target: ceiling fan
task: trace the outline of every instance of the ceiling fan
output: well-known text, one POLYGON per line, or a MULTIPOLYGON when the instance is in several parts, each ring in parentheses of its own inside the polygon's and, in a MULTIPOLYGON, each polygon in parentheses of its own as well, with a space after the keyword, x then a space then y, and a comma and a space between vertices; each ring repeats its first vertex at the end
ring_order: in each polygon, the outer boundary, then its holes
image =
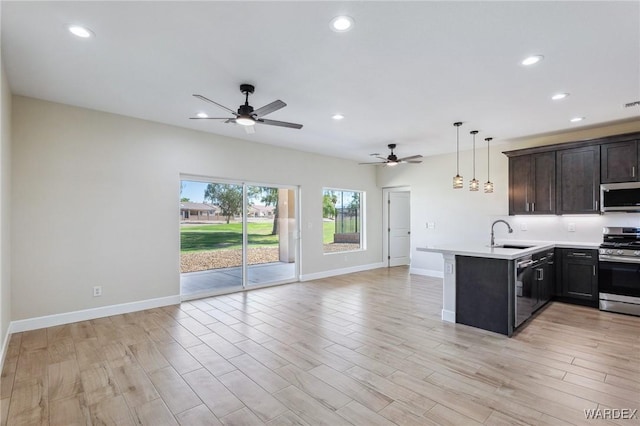
POLYGON ((394 153, 394 149, 396 148, 397 144, 388 144, 388 147, 391 151, 390 155, 385 158, 381 157, 377 154, 371 154, 382 161, 362 163, 358 163, 362 165, 371 164, 382 164, 388 166, 394 166, 398 164, 409 163, 417 164, 422 162, 421 160, 417 160, 418 158, 422 158, 422 155, 415 155, 407 157, 402 158, 398 158, 394 153))
POLYGON ((199 94, 194 94, 193 96, 202 100, 213 104, 231 113, 235 117, 190 117, 190 119, 199 120, 199 119, 220 120, 225 120, 225 123, 236 123, 245 126, 247 133, 254 133, 253 124, 261 124, 298 129, 302 128, 304 125, 293 123, 266 119, 262 118, 268 114, 272 113, 286 106, 286 103, 280 100, 275 101, 255 110, 248 102, 249 95, 255 92, 255 86, 248 84, 240 84, 240 90, 245 96, 245 103, 239 106, 237 112, 199 94))

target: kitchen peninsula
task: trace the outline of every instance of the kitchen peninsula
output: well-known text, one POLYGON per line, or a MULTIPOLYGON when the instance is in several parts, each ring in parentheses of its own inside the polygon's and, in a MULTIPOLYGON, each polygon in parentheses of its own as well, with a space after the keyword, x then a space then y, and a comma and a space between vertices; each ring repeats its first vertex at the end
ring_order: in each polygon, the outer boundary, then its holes
POLYGON ((586 257, 598 247, 598 243, 566 243, 543 241, 506 241, 493 247, 489 245, 470 245, 465 243, 427 247, 419 247, 416 251, 439 253, 444 257, 443 303, 442 316, 443 321, 460 323, 511 336, 516 328, 530 316, 532 312, 542 307, 551 296, 558 293, 555 277, 554 253, 556 248, 578 251, 586 257))

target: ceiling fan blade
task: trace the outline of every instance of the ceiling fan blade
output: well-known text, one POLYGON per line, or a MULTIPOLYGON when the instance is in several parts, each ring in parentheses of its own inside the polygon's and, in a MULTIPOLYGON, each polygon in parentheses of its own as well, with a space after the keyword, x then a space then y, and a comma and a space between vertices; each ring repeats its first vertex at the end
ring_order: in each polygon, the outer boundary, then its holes
POLYGON ((422 155, 412 155, 414 156, 405 157, 397 160, 400 162, 401 161, 411 160, 419 158, 422 158, 422 155))
POLYGON ((405 161, 406 163, 417 164, 422 163, 422 161, 420 160, 408 160, 410 161, 405 161))
POLYGON ((304 125, 293 123, 285 122, 272 120, 264 119, 258 119, 257 118, 256 123, 258 123, 275 126, 291 128, 297 129, 301 129, 304 125))
POLYGON ((236 119, 234 118, 229 118, 224 122, 227 123, 236 123, 236 119))
POLYGON ((372 165, 387 164, 386 160, 385 162, 373 162, 357 163, 360 165, 372 165))
POLYGON ((258 109, 253 111, 252 115, 254 115, 258 117, 261 117, 271 113, 280 109, 286 106, 287 104, 280 100, 277 100, 273 102, 258 109))
POLYGON ((251 125, 252 126, 243 126, 247 134, 253 134, 257 131, 255 131, 255 126, 251 125))
POLYGON ((212 103, 213 104, 225 110, 230 112, 235 115, 236 115, 236 112, 233 110, 205 97, 201 95, 197 94, 193 94, 193 96, 198 98, 206 102, 212 103))
POLYGON ((196 120, 234 120, 236 119, 231 119, 227 117, 189 117, 189 119, 196 120))
POLYGON ((389 161, 388 158, 383 157, 379 156, 374 157, 380 159, 381 161, 382 159, 384 163, 385 163, 389 161))

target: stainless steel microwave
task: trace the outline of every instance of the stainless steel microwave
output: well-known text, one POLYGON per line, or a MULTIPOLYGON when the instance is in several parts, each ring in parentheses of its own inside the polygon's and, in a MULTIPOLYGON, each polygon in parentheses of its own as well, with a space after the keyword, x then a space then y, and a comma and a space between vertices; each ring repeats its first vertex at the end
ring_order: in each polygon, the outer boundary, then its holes
POLYGON ((601 184, 601 200, 600 204, 602 212, 640 212, 640 182, 630 182, 626 183, 601 184))

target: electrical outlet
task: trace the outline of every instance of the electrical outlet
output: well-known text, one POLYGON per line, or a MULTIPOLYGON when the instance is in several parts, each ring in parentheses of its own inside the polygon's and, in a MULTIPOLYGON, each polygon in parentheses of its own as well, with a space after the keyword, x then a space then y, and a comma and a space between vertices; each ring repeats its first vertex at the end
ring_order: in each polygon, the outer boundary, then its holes
POLYGON ((427 228, 430 229, 434 229, 435 227, 435 222, 428 222, 427 224, 427 228))
POLYGON ((576 227, 575 223, 568 223, 568 232, 574 232, 576 231, 576 227))
POLYGON ((520 230, 523 231, 527 231, 528 229, 527 224, 526 222, 522 222, 520 225, 520 230))
POLYGON ((93 297, 98 297, 102 296, 102 287, 100 286, 94 286, 93 289, 93 297))
POLYGON ((453 264, 448 263, 444 266, 446 266, 446 273, 449 274, 453 274, 453 264))

